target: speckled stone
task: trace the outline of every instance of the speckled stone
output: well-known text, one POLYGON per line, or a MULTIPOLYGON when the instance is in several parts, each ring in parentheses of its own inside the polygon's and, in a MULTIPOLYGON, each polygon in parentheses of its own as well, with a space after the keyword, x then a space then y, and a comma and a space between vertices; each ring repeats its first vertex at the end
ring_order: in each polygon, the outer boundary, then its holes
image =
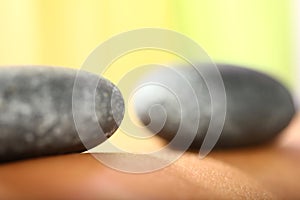
MULTIPOLYGON (((238 147, 259 144, 270 140, 273 138, 288 125, 295 113, 295 107, 290 93, 283 85, 269 76, 253 70, 230 65, 218 64, 218 68, 223 79, 227 98, 227 106, 225 123, 220 137, 215 147, 238 147)), ((187 90, 183 83, 183 78, 188 80, 197 97, 201 113, 198 132, 189 149, 198 149, 202 144, 207 131, 211 115, 211 102, 207 87, 202 77, 191 67, 179 67, 177 66, 173 68, 181 75, 176 75, 165 69, 159 69, 144 78, 142 83, 151 82, 153 86, 147 86, 143 92, 134 99, 136 112, 143 123, 147 125, 152 123, 151 127, 159 127, 162 120, 154 120, 161 117, 161 112, 152 112, 149 117, 149 109, 155 105, 162 105, 167 115, 166 122, 158 135, 169 141, 173 139, 178 130, 181 116, 189 118, 190 125, 183 126, 183 132, 189 132, 188 128, 198 120, 190 117, 190 113, 196 111, 196 105, 191 103, 190 99, 195 97, 184 95, 187 90), (155 83, 161 83, 169 88, 173 88, 180 96, 184 96, 182 103, 180 106, 175 98, 170 93, 163 89, 159 89, 155 83)), ((182 148, 179 143, 173 148, 182 148)), ((214 109, 218 112, 219 108, 217 105, 214 109)), ((204 66, 209 70, 209 64, 204 66)))
POLYGON ((41 156, 81 152, 100 144, 115 132, 122 120, 124 111, 124 104, 123 99, 119 91, 112 83, 105 79, 94 74, 88 72, 58 67, 28 66, 20 67, 4 67, 0 68, 0 162, 10 161, 41 156), (76 125, 75 123, 74 112, 76 112, 76 125), (77 85, 75 88, 74 86, 75 77, 77 85), (74 94, 73 103, 72 102, 72 94, 74 94), (94 91, 96 95, 94 99, 94 91))

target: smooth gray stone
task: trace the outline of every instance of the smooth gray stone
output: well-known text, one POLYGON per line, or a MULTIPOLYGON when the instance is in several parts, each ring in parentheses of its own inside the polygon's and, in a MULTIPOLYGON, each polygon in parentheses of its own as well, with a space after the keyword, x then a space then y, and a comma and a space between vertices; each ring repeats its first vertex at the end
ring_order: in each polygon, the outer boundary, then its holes
POLYGON ((92 73, 65 68, 57 67, 29 66, 19 67, 6 67, 0 68, 0 162, 10 161, 41 156, 81 152, 91 148, 103 142, 115 132, 122 120, 124 111, 124 103, 121 94, 113 84, 107 80, 92 73), (72 97, 75 78, 77 78, 78 87, 74 87, 74 94, 73 104, 74 108, 72 111, 72 97), (77 115, 76 126, 73 115, 75 111, 77 115), (81 135, 79 136, 77 130, 79 130, 81 135), (94 91, 96 95, 94 99, 94 91), (95 100, 95 108, 93 103, 95 100))
MULTIPOLYGON (((225 87, 227 102, 226 118, 222 133, 215 147, 239 147, 259 144, 268 141, 273 138, 288 125, 295 113, 295 109, 291 94, 283 85, 269 76, 253 70, 230 65, 218 64, 218 68, 222 77, 225 87)), ((190 128, 197 120, 190 116, 191 112, 195 112, 196 108, 195 104, 191 103, 192 96, 186 95, 188 88, 183 84, 184 79, 188 80, 198 99, 200 110, 200 120, 197 134, 190 148, 191 149, 199 148, 202 144, 207 131, 211 116, 211 102, 207 87, 202 77, 198 75, 195 69, 187 66, 176 67, 169 69, 158 69, 144 78, 141 83, 151 83, 153 85, 144 87, 144 91, 134 99, 135 108, 137 115, 145 125, 148 125, 152 131, 156 133, 156 128, 160 126, 163 112, 149 111, 158 105, 163 106, 167 115, 167 119, 161 130, 157 134, 166 140, 171 141, 177 133, 179 126, 181 117, 189 118, 189 124, 182 126, 184 132, 188 133, 190 128), (181 106, 171 93, 164 89, 158 89, 157 82, 172 90, 179 96, 183 96, 182 102, 181 106)), ((172 147, 177 148, 185 148, 177 143, 172 147)), ((210 65, 203 65, 207 70, 211 70, 210 65)), ((216 112, 219 112, 220 108, 215 106, 216 112)), ((187 138, 182 138, 183 142, 187 138)))

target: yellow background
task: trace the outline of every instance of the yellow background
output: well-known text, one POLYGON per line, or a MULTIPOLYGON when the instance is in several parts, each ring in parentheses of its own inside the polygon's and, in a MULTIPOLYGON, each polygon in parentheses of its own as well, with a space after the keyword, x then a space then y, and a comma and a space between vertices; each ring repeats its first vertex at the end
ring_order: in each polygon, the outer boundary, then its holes
MULTIPOLYGON (((184 34, 199 43, 215 61, 243 64, 263 70, 277 77, 291 88, 294 82, 292 61, 291 14, 291 0, 285 0, 177 0, 34 0, 0 0, 0 65, 33 64, 54 65, 75 68, 79 68, 90 53, 100 44, 115 34, 134 29, 148 27, 155 27, 171 29, 184 34)), ((174 59, 174 56, 148 51, 135 53, 119 60, 115 65, 120 67, 114 72, 109 70, 105 76, 114 82, 118 81, 119 76, 129 70, 141 64, 157 63, 174 59)), ((125 135, 119 133, 117 138, 123 141, 125 135)), ((130 143, 119 142, 130 149, 130 143)), ((146 148, 143 144, 139 143, 141 148, 146 148)))

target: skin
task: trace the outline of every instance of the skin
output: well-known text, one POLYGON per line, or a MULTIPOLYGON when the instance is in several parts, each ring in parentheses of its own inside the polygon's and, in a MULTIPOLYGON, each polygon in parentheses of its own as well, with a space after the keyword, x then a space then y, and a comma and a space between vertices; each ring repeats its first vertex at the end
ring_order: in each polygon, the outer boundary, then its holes
MULTIPOLYGON (((212 153, 206 158, 201 160, 196 153, 186 153, 177 161, 170 166, 155 172, 143 174, 130 174, 117 171, 106 167, 89 154, 75 154, 35 159, 0 165, 0 199, 234 199, 300 199, 300 193, 300 150, 299 146, 300 140, 297 135, 300 125, 300 116, 297 116, 290 125, 277 140, 267 145, 250 148, 217 151, 212 153)), ((111 159, 125 158, 127 154, 110 154, 111 159)))

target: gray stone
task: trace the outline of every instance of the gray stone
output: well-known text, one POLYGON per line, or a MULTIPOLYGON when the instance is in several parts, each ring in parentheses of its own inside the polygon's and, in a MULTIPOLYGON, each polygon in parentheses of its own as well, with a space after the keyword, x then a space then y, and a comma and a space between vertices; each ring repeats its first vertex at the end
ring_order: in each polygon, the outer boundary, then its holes
POLYGON ((10 161, 41 156, 81 152, 100 144, 115 132, 122 120, 124 111, 124 104, 123 99, 119 91, 112 83, 105 79, 94 74, 88 72, 58 67, 28 66, 17 67, 6 67, 0 68, 0 162, 10 161))
MULTIPOLYGON (((215 147, 238 147, 258 144, 269 141, 273 138, 288 125, 295 113, 295 107, 290 93, 282 84, 270 77, 262 73, 252 70, 235 66, 229 65, 218 64, 218 68, 222 77, 225 87, 227 102, 227 106, 225 122, 221 135, 215 147)), ((200 147, 203 141, 207 131, 211 116, 211 102, 207 86, 202 78, 194 68, 186 66, 176 67, 169 69, 159 69, 144 78, 140 83, 152 83, 144 87, 144 91, 135 97, 134 102, 137 115, 154 133, 164 117, 160 116, 164 113, 155 111, 155 106, 159 105, 163 106, 167 115, 166 121, 162 128, 157 134, 166 140, 171 141, 177 133, 181 119, 184 118, 189 118, 189 124, 181 127, 186 134, 181 137, 182 141, 186 140, 189 129, 194 123, 198 123, 196 117, 191 117, 191 113, 196 112, 197 106, 191 102, 191 98, 197 98, 200 109, 200 120, 197 134, 189 149, 196 149, 200 147), (184 97, 180 106, 174 95, 163 88, 159 88, 157 82, 172 90, 178 96, 184 97), (186 95, 188 90, 184 80, 188 80, 197 97, 186 95)), ((177 148, 184 148, 177 143, 172 147, 177 148)), ((207 70, 211 70, 210 65, 203 65, 207 70)), ((221 107, 217 106, 214 108, 218 112, 221 107)))

